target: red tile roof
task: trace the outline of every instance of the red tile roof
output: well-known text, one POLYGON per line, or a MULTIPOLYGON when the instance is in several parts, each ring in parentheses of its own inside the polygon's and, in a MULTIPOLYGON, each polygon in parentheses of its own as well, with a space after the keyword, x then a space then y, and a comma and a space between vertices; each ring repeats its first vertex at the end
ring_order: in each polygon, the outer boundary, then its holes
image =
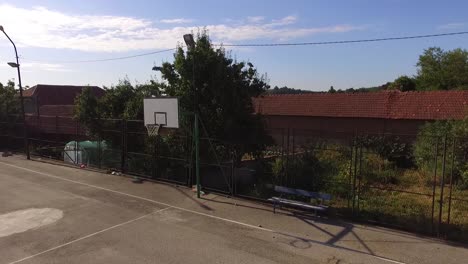
POLYGON ((435 91, 415 92, 383 91, 381 92, 353 93, 319 93, 299 94, 277 95, 268 95, 256 98, 253 101, 256 113, 267 115, 294 116, 339 117, 362 118, 405 119, 430 120, 457 119, 462 119, 468 115, 468 91, 435 91))
MULTIPOLYGON (((38 105, 73 105, 75 97, 87 86, 79 86, 57 85, 49 85, 39 84, 24 91, 22 96, 29 97, 35 97, 38 101, 38 105)), ((89 86, 92 90, 95 95, 99 97, 103 95, 105 92, 104 90, 96 86, 89 86)))

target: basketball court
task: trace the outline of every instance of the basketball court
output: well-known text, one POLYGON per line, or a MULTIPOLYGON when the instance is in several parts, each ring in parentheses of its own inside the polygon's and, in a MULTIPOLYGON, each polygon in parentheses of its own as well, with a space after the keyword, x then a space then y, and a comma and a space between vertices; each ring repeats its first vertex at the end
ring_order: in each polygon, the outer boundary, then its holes
POLYGON ((198 199, 192 190, 175 186, 148 182, 135 184, 128 178, 36 161, 26 161, 22 156, 0 158, 0 249, 0 263, 309 263, 463 263, 468 256, 468 250, 460 246, 452 246, 433 240, 395 231, 373 227, 368 227, 318 218, 297 217, 286 212, 273 215, 270 206, 208 194, 198 199))

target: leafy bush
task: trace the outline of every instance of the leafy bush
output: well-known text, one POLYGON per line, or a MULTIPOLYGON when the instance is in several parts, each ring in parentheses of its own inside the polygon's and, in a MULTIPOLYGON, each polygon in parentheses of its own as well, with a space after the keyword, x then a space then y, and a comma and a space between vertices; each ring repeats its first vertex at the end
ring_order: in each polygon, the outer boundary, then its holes
POLYGON ((282 159, 280 158, 276 158, 271 164, 272 174, 274 178, 273 181, 279 183, 282 176, 283 176, 284 172, 284 163, 282 159))
POLYGON ((365 153, 362 158, 362 175, 362 179, 364 183, 371 184, 380 184, 378 185, 387 184, 399 184, 400 180, 401 169, 400 169, 392 162, 375 153, 365 153))
POLYGON ((286 162, 284 159, 278 158, 271 163, 273 175, 276 178, 275 181, 283 185, 294 188, 303 189, 311 191, 319 191, 324 187, 325 181, 323 174, 324 167, 315 156, 312 151, 306 151, 298 155, 293 158, 291 158, 286 162))
POLYGON ((414 154, 416 163, 419 169, 426 172, 433 172, 437 165, 437 174, 441 176, 444 151, 445 144, 447 145, 446 154, 446 167, 451 165, 452 158, 454 162, 454 180, 458 185, 459 188, 468 188, 468 178, 467 174, 468 168, 468 119, 461 121, 438 121, 425 124, 421 129, 414 146, 414 154), (435 162, 437 152, 437 164, 435 162))
POLYGON ((393 136, 374 136, 364 135, 366 136, 361 136, 356 139, 356 145, 363 147, 379 155, 383 158, 393 163, 400 168, 408 168, 413 167, 414 163, 411 146, 410 142, 403 142, 399 137, 393 136))
POLYGON ((461 177, 459 187, 460 189, 467 190, 468 188, 468 166, 466 163, 460 171, 460 175, 461 177))
POLYGON ((349 180, 350 152, 349 148, 333 146, 337 148, 320 149, 310 150, 312 148, 304 148, 305 150, 286 161, 286 158, 277 158, 270 163, 274 182, 295 188, 329 193, 341 197, 348 197, 350 191, 349 180))

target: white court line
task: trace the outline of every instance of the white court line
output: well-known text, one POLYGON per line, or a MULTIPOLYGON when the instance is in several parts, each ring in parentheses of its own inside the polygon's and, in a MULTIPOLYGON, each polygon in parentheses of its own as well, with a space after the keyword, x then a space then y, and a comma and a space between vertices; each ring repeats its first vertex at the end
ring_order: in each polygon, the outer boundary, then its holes
POLYGON ((382 257, 376 256, 372 256, 374 257, 381 260, 397 264, 405 264, 407 263, 397 261, 395 260, 390 259, 382 257))
POLYGON ((91 234, 82 237, 68 242, 52 248, 46 250, 15 261, 8 263, 9 264, 14 264, 33 258, 44 254, 49 252, 69 245, 76 242, 86 239, 105 232, 122 226, 126 225, 144 218, 153 214, 154 214, 173 208, 171 207, 167 207, 162 209, 161 209, 145 215, 139 217, 119 224, 109 227, 91 234))
MULTIPOLYGON (((281 233, 274 230, 261 227, 233 220, 212 215, 172 205, 162 202, 130 194, 98 186, 78 181, 72 180, 30 169, 6 163, 0 161, 0 165, 1 164, 23 170, 42 175, 47 177, 59 179, 65 181, 74 183, 86 186, 93 188, 107 191, 138 199, 157 204, 162 205, 168 207, 164 209, 173 208, 182 211, 188 212, 199 215, 223 221, 255 229, 275 233, 281 233)), ((390 259, 369 254, 361 253, 384 261, 385 261, 397 264, 407 264, 405 263, 390 259)), ((18 263, 17 262, 13 262, 8 264, 18 263)))

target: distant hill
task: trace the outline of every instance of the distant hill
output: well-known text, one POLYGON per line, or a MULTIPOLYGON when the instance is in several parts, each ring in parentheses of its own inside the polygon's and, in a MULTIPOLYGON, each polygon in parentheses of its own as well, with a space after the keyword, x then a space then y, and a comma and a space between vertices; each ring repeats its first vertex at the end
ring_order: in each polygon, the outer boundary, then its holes
MULTIPOLYGON (((350 93, 371 92, 376 92, 380 91, 385 90, 387 89, 390 83, 387 83, 380 86, 371 87, 351 88, 350 88, 343 90, 342 89, 336 90, 331 87, 328 91, 330 93, 350 93)), ((282 87, 275 86, 275 87, 266 91, 265 94, 269 95, 280 94, 299 94, 312 93, 316 93, 317 91, 304 90, 292 88, 286 86, 282 87)))
POLYGON ((265 92, 267 94, 300 94, 309 93, 313 93, 313 91, 296 89, 287 87, 288 86, 281 87, 275 86, 274 88, 270 89, 265 92))
POLYGON ((386 83, 385 85, 373 87, 367 87, 355 88, 351 88, 344 90, 343 90, 340 89, 335 92, 339 93, 347 93, 364 92, 376 92, 388 89, 386 83))

